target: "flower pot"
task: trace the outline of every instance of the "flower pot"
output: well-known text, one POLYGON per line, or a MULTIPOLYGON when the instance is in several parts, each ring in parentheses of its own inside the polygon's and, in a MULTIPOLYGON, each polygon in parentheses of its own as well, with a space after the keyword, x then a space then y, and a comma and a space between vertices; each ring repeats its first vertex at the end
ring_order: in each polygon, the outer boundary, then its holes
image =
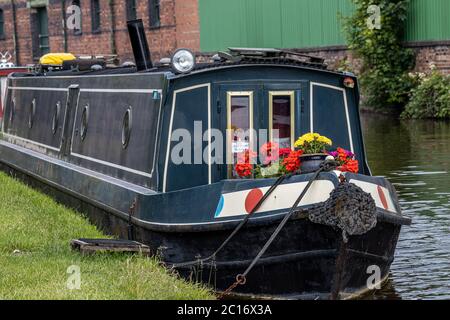
POLYGON ((300 164, 300 169, 302 173, 311 173, 317 171, 320 167, 321 164, 325 161, 328 156, 328 154, 306 154, 301 156, 300 155, 301 166, 300 164))

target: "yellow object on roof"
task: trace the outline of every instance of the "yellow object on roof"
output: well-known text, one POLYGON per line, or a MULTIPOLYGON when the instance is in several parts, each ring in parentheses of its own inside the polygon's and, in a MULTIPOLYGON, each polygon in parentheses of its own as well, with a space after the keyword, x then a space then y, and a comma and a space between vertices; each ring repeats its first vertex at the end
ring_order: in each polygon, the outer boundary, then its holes
POLYGON ((76 58, 73 54, 67 53, 50 53, 41 57, 39 62, 41 65, 45 65, 62 66, 63 62, 66 61, 75 60, 76 58))

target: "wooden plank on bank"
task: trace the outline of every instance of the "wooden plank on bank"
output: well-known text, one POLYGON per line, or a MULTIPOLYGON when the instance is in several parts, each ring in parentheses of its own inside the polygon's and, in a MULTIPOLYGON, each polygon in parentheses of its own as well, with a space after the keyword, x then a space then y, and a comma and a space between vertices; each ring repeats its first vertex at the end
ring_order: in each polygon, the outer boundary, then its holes
POLYGON ((151 255, 150 247, 141 243, 135 241, 125 240, 99 239, 73 239, 70 244, 72 249, 80 252, 83 254, 93 254, 99 252, 109 252, 132 253, 139 253, 147 256, 151 255))

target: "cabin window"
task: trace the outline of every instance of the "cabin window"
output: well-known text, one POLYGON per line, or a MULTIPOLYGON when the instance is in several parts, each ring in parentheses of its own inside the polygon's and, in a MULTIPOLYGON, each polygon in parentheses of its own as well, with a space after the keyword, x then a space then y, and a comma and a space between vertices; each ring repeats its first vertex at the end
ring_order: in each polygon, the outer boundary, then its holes
POLYGON ((132 111, 130 106, 125 113, 123 120, 122 129, 122 145, 125 150, 128 147, 131 135, 132 121, 132 111))
POLYGON ((0 39, 4 39, 5 38, 4 25, 4 13, 3 9, 0 9, 0 39))
POLYGON ((295 95, 294 91, 287 91, 283 92, 269 92, 269 132, 270 140, 279 144, 281 148, 293 148, 295 140, 295 95))
POLYGON ((126 3, 126 13, 127 19, 128 21, 135 20, 137 19, 136 0, 127 0, 126 3))
POLYGON ((77 35, 82 35, 82 15, 81 4, 80 0, 73 0, 71 4, 73 5, 71 6, 77 6, 79 9, 78 13, 79 12, 80 12, 79 23, 80 28, 79 29, 75 28, 74 30, 74 34, 77 35))
POLYGON ((52 131, 53 135, 55 135, 57 131, 58 127, 59 118, 61 106, 61 102, 59 101, 58 101, 55 106, 53 115, 52 120, 52 131))
POLYGON ((80 132, 81 140, 84 141, 86 137, 88 127, 89 115, 89 105, 85 105, 87 106, 84 106, 81 118, 81 128, 80 132))
POLYGON ((149 0, 149 13, 150 27, 151 27, 155 28, 160 27, 160 0, 149 0))
POLYGON ((227 129, 227 163, 229 164, 228 173, 228 178, 233 178, 237 177, 233 164, 237 163, 238 155, 243 152, 252 148, 253 144, 253 119, 253 92, 229 92, 227 99, 227 116, 228 120, 227 129))
POLYGON ((95 33, 99 33, 101 28, 101 17, 100 4, 100 0, 91 0, 91 14, 92 28, 92 32, 95 33))

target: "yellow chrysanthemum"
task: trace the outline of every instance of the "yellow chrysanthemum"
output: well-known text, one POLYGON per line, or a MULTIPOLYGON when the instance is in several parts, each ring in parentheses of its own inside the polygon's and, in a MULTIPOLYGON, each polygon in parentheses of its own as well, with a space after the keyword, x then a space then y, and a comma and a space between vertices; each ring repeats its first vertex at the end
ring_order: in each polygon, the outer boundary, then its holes
POLYGON ((317 133, 307 133, 299 138, 295 143, 295 147, 298 148, 304 147, 306 144, 310 144, 316 141, 317 142, 327 145, 331 146, 333 141, 328 138, 317 133))
POLYGON ((324 136, 320 136, 317 140, 318 142, 323 143, 330 146, 332 145, 332 141, 328 138, 324 136))
POLYGON ((311 132, 300 137, 295 143, 295 147, 299 148, 300 147, 304 146, 306 142, 310 143, 310 142, 314 141, 314 138, 311 132))

